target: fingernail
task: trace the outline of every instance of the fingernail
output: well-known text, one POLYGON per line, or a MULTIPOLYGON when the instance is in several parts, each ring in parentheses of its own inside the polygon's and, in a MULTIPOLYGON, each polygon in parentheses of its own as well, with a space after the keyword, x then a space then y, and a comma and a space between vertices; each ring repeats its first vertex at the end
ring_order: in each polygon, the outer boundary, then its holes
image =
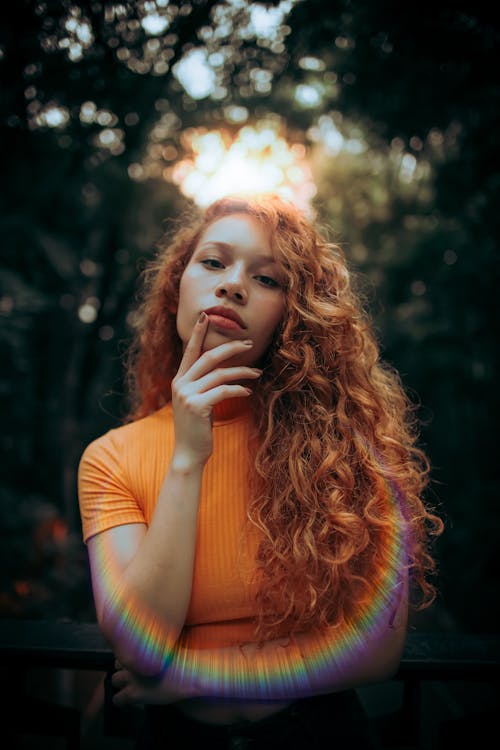
POLYGON ((202 312, 199 317, 198 322, 202 324, 207 317, 207 316, 205 312, 202 312))
POLYGON ((253 346, 253 341, 251 340, 245 340, 241 342, 246 346, 253 346))

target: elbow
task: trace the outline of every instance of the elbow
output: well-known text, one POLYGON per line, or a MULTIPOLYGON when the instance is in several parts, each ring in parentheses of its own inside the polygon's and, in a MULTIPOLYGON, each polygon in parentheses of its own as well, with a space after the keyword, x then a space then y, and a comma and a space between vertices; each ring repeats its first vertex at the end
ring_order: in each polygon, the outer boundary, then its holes
POLYGON ((394 678, 398 671, 401 657, 397 657, 393 654, 380 654, 375 660, 365 666, 352 682, 353 687, 359 686, 384 683, 394 678))
POLYGON ((379 683, 388 681, 394 678, 398 671, 403 653, 405 640, 404 632, 401 628, 396 630, 389 630, 382 642, 378 642, 372 652, 371 658, 367 658, 365 678, 361 682, 368 683, 379 683))
POLYGON ((115 658, 120 665, 134 674, 146 677, 155 677, 161 675, 168 666, 172 658, 172 649, 162 648, 152 648, 146 644, 136 640, 134 637, 121 636, 108 639, 110 643, 115 658))
POLYGON ((104 637, 109 644, 117 661, 125 668, 133 673, 147 677, 152 677, 160 675, 171 661, 175 644, 180 634, 180 629, 166 628, 161 638, 148 636, 148 634, 136 632, 133 627, 129 626, 103 611, 98 620, 99 626, 104 637))
POLYGON ((391 643, 385 653, 381 663, 381 681, 385 681, 393 679, 397 673, 399 669, 403 653, 405 640, 403 630, 397 634, 396 639, 391 643))
POLYGON ((123 644, 119 644, 112 650, 118 663, 127 670, 141 677, 156 677, 160 676, 168 665, 169 660, 160 655, 155 656, 147 653, 142 653, 137 649, 123 647, 123 644))
POLYGON ((401 654, 395 656, 391 656, 383 666, 381 673, 380 681, 384 682, 393 679, 397 673, 400 665, 401 658, 401 654))

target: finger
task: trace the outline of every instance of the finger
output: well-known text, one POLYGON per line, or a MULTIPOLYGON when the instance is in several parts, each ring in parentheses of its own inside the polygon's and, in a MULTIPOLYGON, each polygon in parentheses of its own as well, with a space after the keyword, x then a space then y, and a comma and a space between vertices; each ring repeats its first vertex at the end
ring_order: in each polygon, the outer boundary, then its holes
POLYGON ((123 707, 131 704, 132 701, 126 691, 127 690, 121 690, 120 692, 115 694, 112 698, 113 704, 118 707, 123 707))
POLYGON ((128 686, 115 694, 112 698, 112 703, 118 707, 123 707, 133 705, 142 705, 148 694, 144 694, 131 686, 128 686))
POLYGON ((203 312, 196 322, 185 350, 178 369, 178 375, 183 375, 201 355, 203 343, 208 326, 208 316, 203 312))
POLYGON ((220 364, 226 360, 252 348, 254 341, 246 340, 234 340, 220 345, 203 353, 191 366, 190 371, 190 379, 196 380, 211 372, 220 364))
POLYGON ((120 690, 128 684, 128 676, 126 670, 121 670, 114 673, 111 678, 111 682, 114 688, 120 690))
POLYGON ((208 373, 200 379, 196 381, 196 389, 198 393, 202 393, 217 386, 226 383, 231 384, 231 381, 248 379, 254 380, 258 378, 262 375, 262 371, 258 369, 243 366, 239 367, 218 368, 208 373))
POLYGON ((237 385, 229 385, 225 384, 214 388, 199 396, 196 400, 199 406, 200 413, 211 413, 212 408, 218 403, 226 399, 236 397, 246 397, 252 395, 253 391, 245 386, 237 385))

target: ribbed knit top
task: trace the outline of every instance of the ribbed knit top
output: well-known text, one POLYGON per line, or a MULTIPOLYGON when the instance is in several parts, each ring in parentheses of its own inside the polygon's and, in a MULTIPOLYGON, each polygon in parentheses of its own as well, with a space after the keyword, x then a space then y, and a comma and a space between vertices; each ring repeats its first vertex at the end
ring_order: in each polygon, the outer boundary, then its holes
MULTIPOLYGON (((251 398, 230 398, 215 407, 213 414, 213 452, 203 472, 198 522, 192 593, 183 639, 186 646, 198 648, 232 645, 252 639, 255 610, 255 584, 250 581, 258 542, 257 531, 244 526, 249 495, 247 486, 248 448, 251 420, 251 398)), ((174 450, 174 430, 172 405, 168 405, 147 417, 111 430, 91 443, 84 452, 79 465, 78 490, 84 542, 97 533, 122 524, 150 522, 174 450)))

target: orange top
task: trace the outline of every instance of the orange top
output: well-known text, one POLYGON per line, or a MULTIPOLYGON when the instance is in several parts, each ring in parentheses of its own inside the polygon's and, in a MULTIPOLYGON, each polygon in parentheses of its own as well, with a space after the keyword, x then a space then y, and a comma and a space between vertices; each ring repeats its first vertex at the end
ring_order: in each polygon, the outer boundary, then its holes
MULTIPOLYGON (((190 648, 207 648, 235 645, 252 639, 256 611, 254 585, 250 581, 258 540, 258 532, 252 527, 242 534, 249 495, 246 480, 249 434, 251 423, 251 406, 247 398, 234 398, 217 405, 214 410, 213 433, 213 452, 203 471, 192 591, 183 641, 190 648)), ((79 465, 78 488, 84 541, 103 530, 129 523, 150 523, 159 494, 174 448, 174 430, 172 405, 168 404, 157 412, 147 417, 111 430, 91 443, 84 452, 79 465)))

